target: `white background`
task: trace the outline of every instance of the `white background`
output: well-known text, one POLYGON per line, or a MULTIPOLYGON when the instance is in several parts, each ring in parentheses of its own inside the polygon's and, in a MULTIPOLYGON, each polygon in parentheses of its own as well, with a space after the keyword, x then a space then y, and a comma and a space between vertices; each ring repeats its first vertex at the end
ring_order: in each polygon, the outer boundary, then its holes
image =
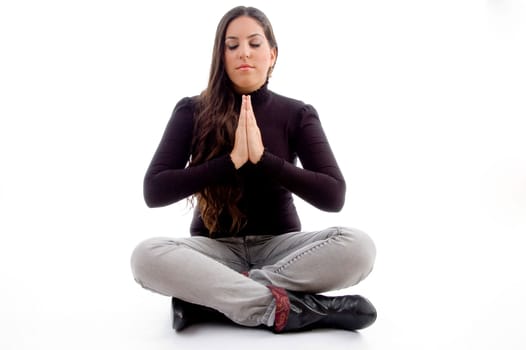
POLYGON ((169 325, 169 299, 141 289, 132 279, 128 256, 139 240, 158 235, 186 236, 190 215, 184 202, 162 209, 147 209, 142 198, 142 178, 175 104, 181 97, 198 94, 206 85, 216 24, 226 11, 240 3, 232 1, 3 1, 0 6, 0 344, 1 350, 66 348, 71 349, 202 349, 324 348, 383 349, 525 349, 526 277, 525 273, 526 193, 526 7, 524 1, 503 0, 297 1, 253 1, 248 4, 261 8, 273 23, 280 51, 270 89, 315 105, 348 183, 347 206, 338 214, 322 213, 297 201, 305 230, 343 224, 367 231, 377 243, 378 257, 375 270, 364 283, 340 293, 360 293, 370 298, 379 310, 378 323, 358 334, 333 330, 278 336, 266 331, 216 326, 197 326, 175 335, 169 325))

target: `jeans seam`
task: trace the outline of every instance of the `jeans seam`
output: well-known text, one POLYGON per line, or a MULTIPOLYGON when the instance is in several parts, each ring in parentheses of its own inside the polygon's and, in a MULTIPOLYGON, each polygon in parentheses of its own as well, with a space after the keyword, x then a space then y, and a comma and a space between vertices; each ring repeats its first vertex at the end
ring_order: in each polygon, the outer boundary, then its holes
POLYGON ((286 262, 273 272, 278 273, 280 273, 294 263, 299 260, 304 256, 311 253, 311 252, 316 250, 329 243, 325 241, 303 252, 296 256, 295 256, 290 260, 286 262))
POLYGON ((306 255, 310 254, 314 251, 328 244, 329 244, 331 239, 337 236, 341 236, 342 234, 340 229, 338 226, 337 231, 337 233, 327 239, 319 244, 303 252, 289 260, 283 264, 274 271, 274 273, 280 273, 282 272, 291 265, 302 258, 306 255))

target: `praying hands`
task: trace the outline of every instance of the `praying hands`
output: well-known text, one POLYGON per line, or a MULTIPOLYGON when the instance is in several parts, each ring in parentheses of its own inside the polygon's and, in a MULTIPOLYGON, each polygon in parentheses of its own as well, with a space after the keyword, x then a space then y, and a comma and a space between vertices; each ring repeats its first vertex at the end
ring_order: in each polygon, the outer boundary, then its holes
POLYGON ((249 95, 243 95, 238 125, 235 134, 235 138, 234 147, 230 155, 236 169, 240 168, 248 161, 255 164, 261 159, 264 149, 260 131, 258 127, 252 107, 251 100, 249 95))

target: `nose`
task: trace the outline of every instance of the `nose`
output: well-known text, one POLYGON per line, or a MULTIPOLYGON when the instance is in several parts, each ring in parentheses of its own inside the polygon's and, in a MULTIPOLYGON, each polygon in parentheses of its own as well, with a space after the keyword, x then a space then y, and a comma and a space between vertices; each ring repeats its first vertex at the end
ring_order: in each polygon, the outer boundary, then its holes
POLYGON ((239 52, 241 60, 249 57, 250 55, 250 49, 249 45, 244 44, 246 45, 241 45, 239 52))

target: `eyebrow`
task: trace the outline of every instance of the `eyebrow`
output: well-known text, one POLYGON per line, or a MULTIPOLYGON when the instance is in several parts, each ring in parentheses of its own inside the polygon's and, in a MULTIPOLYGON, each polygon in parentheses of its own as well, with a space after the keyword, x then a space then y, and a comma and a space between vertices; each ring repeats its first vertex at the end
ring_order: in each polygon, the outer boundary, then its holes
MULTIPOLYGON (((263 37, 263 35, 259 33, 256 33, 252 34, 246 37, 248 38, 249 38, 249 39, 254 37, 259 36, 263 37)), ((235 40, 239 39, 238 37, 234 36, 228 36, 224 39, 226 40, 231 39, 237 39, 235 40)))

